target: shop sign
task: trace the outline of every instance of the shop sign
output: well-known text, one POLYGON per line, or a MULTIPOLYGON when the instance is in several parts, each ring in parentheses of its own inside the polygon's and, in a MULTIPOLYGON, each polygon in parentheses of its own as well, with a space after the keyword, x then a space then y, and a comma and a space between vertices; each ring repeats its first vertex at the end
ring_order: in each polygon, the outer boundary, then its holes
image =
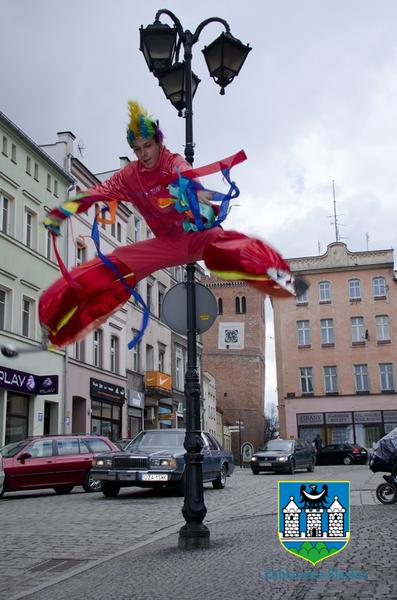
POLYGON ((114 384, 93 378, 90 378, 90 393, 91 397, 102 400, 116 402, 123 405, 125 398, 125 388, 119 385, 114 384))
POLYGON ((0 367, 0 387, 8 390, 17 391, 22 393, 40 395, 49 395, 58 394, 58 375, 36 375, 23 372, 5 367, 0 367))
POLYGON ((383 415, 385 423, 386 422, 397 422, 397 410, 390 410, 388 411, 383 411, 383 415))
POLYGON ((324 422, 324 418, 323 413, 309 413, 307 414, 298 414, 297 417, 297 421, 298 425, 322 425, 324 422))
POLYGON ((170 375, 159 371, 147 371, 145 381, 146 387, 151 388, 155 388, 162 389, 168 391, 172 391, 172 380, 170 375))
POLYGON ((144 408, 144 400, 145 398, 144 393, 132 389, 128 389, 127 394, 128 392, 128 406, 133 406, 142 409, 144 408))
POLYGON ((354 419, 355 423, 379 423, 382 421, 381 416, 381 411, 364 411, 360 412, 354 412, 354 419))
POLYGON ((326 413, 325 418, 326 424, 351 424, 352 422, 352 414, 350 413, 334 412, 336 413, 326 413))

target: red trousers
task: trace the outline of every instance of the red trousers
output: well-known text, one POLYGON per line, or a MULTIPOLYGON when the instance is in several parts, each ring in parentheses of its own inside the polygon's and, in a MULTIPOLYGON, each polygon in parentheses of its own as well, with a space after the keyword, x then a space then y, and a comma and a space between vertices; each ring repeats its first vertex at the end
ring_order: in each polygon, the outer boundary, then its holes
MULTIPOLYGON (((280 286, 280 280, 291 279, 289 266, 275 250, 261 241, 233 231, 225 231, 218 227, 202 231, 183 233, 178 235, 153 238, 116 249, 108 258, 114 263, 131 287, 155 271, 168 267, 204 260, 207 268, 216 273, 221 272, 226 278, 244 280, 251 284, 263 287, 264 292, 273 295, 289 295, 284 286, 280 286)), ((89 331, 97 328, 127 301, 129 293, 111 269, 97 258, 73 269, 70 273, 69 281, 62 277, 53 284, 42 294, 39 304, 39 317, 41 324, 48 329, 50 342, 59 347, 72 343, 83 336, 89 331)))

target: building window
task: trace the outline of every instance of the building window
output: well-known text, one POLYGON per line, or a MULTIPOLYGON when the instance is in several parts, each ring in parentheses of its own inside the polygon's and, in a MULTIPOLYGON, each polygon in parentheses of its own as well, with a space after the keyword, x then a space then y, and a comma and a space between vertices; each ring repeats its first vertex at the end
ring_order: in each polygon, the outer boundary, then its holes
POLYGON ((375 317, 376 324, 377 342, 390 341, 390 336, 389 317, 386 315, 380 315, 375 317))
POLYGON ((312 367, 306 367, 304 368, 300 368, 300 377, 301 391, 302 395, 305 394, 312 394, 313 392, 313 382, 312 367))
POLYGON ((149 311, 150 312, 152 312, 153 304, 153 288, 154 282, 152 279, 148 279, 147 281, 146 296, 146 304, 149 311))
POLYGON ((117 336, 113 335, 111 335, 110 342, 110 371, 117 373, 119 372, 119 340, 117 336))
POLYGON ((302 294, 296 297, 296 304, 299 305, 304 305, 308 304, 308 290, 306 289, 302 294))
POLYGON ((146 346, 146 371, 153 371, 154 369, 154 350, 152 346, 148 344, 146 346))
POLYGON ((6 234, 9 232, 10 212, 10 201, 5 195, 0 195, 0 217, 1 221, 0 224, 0 228, 1 232, 6 234))
POLYGON ((183 355, 183 351, 181 347, 176 347, 176 360, 175 385, 177 390, 184 390, 184 370, 183 355))
POLYGON ((380 363, 379 366, 380 383, 381 391, 394 391, 394 384, 393 367, 393 363, 380 363))
POLYGON ((311 342, 310 321, 308 320, 300 320, 296 322, 298 347, 307 346, 311 346, 311 342))
POLYGON ((161 311, 162 305, 164 298, 166 290, 165 286, 160 283, 158 283, 158 318, 161 319, 161 311))
POLYGON ((349 299, 352 300, 361 300, 361 283, 359 279, 352 279, 350 280, 349 281, 349 299))
POLYGON ((2 153, 6 156, 8 156, 8 141, 7 137, 3 136, 2 143, 2 153))
POLYGON ((36 215, 29 210, 25 209, 25 242, 26 246, 30 248, 35 249, 36 235, 36 215))
POLYGON ((87 256, 87 251, 86 247, 78 244, 76 247, 76 265, 80 265, 84 263, 86 260, 87 256))
POLYGON ((245 296, 240 297, 238 295, 235 299, 235 310, 236 314, 245 314, 246 312, 246 300, 245 296))
POLYGON ((326 393, 337 393, 338 391, 337 366, 329 366, 324 368, 324 384, 326 393))
MULTIPOLYGON (((135 345, 132 349, 132 370, 136 372, 139 372, 140 368, 140 352, 141 344, 139 341, 139 343, 135 345)), ((134 339, 138 334, 138 331, 134 329, 132 329, 132 335, 134 339)))
POLYGON ((103 345, 103 334, 101 329, 94 331, 93 344, 93 364, 97 367, 102 368, 103 345))
POLYGON ((355 383, 356 388, 356 392, 369 392, 368 372, 368 368, 367 364, 357 364, 359 365, 354 365, 355 383))
POLYGON ((355 343, 360 342, 364 342, 365 340, 364 317, 351 317, 351 332, 352 342, 355 343))
POLYGON ((37 181, 39 181, 39 168, 38 163, 35 163, 34 166, 34 179, 37 181))
POLYGON ((80 342, 75 343, 75 359, 82 362, 85 362, 85 340, 78 341, 80 342))
POLYGON ((140 241, 141 237, 141 221, 139 218, 135 217, 134 218, 134 241, 136 242, 140 241))
POLYGON ((178 282, 182 282, 183 280, 183 270, 181 266, 176 266, 174 272, 175 280, 178 282))
POLYGON ((223 302, 222 298, 218 298, 217 300, 218 310, 218 315, 222 315, 223 313, 223 302))
POLYGON ((386 297, 386 281, 384 277, 375 277, 372 281, 373 291, 373 295, 375 299, 378 298, 382 298, 386 297))
POLYGON ((46 257, 48 260, 52 260, 52 237, 51 232, 48 228, 46 231, 46 257))
POLYGON ((324 282, 319 282, 318 286, 319 290, 319 302, 330 302, 331 300, 331 286, 330 282, 326 281, 322 281, 324 282))
POLYGON ((49 174, 47 174, 47 191, 51 192, 52 191, 51 184, 51 175, 49 174))
POLYGON ((321 344, 325 345, 328 344, 334 344, 335 341, 334 334, 333 319, 320 319, 321 339, 321 344))
POLYGON ((15 163, 16 165, 17 161, 17 148, 15 144, 12 144, 11 151, 11 161, 15 163))
POLYGON ((118 222, 116 228, 117 226, 117 239, 120 243, 122 239, 122 231, 121 224, 122 223, 118 222))
POLYGON ((54 190, 53 192, 55 197, 58 197, 58 181, 54 179, 54 190))
POLYGON ((27 298, 22 298, 22 334, 24 337, 33 338, 34 326, 34 301, 27 298))
POLYGON ((11 325, 10 321, 11 319, 11 291, 4 288, 0 288, 0 330, 11 330, 11 325))
POLYGON ((116 237, 116 223, 114 222, 112 223, 111 224, 111 235, 112 237, 116 237))
POLYGON ((26 162, 26 173, 29 175, 31 175, 31 158, 28 156, 27 155, 26 162))
POLYGON ((158 343, 158 370, 161 372, 165 372, 165 363, 166 347, 163 343, 158 343))

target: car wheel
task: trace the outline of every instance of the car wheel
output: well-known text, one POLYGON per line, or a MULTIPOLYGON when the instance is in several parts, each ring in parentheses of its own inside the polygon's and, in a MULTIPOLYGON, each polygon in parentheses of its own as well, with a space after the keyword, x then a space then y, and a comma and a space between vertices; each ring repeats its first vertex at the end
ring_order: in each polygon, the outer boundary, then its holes
POLYGON ((108 482, 104 481, 102 483, 102 493, 107 497, 117 497, 118 494, 120 490, 120 485, 112 482, 108 482))
POLYGON ((85 476, 84 479, 83 484, 82 484, 85 491, 89 493, 94 492, 98 492, 102 490, 102 482, 99 480, 93 478, 90 471, 88 471, 85 476))
POLYGON ((73 489, 74 486, 72 485, 61 485, 53 488, 56 493, 59 494, 66 494, 70 493, 73 489))
POLYGON ((294 459, 291 459, 289 466, 289 471, 288 469, 289 474, 293 475, 295 472, 295 467, 296 467, 294 459))
POLYGON ((258 475, 259 473, 259 471, 257 470, 252 469, 253 476, 254 475, 258 475))
POLYGON ((6 486, 6 479, 7 479, 5 476, 3 483, 3 484, 0 488, 0 498, 3 497, 4 493, 7 491, 6 486))
POLYGON ((346 465, 350 465, 352 464, 352 460, 350 456, 345 456, 343 460, 343 464, 346 465))
POLYGON ((307 469, 308 472, 312 472, 314 471, 315 463, 314 458, 308 466, 307 469))
POLYGON ((376 495, 378 500, 383 504, 394 504, 397 500, 397 491, 395 486, 388 483, 381 483, 376 489, 376 495))
POLYGON ((227 470, 225 465, 223 464, 219 473, 219 474, 216 479, 212 481, 213 488, 216 489, 224 489, 226 484, 227 470))

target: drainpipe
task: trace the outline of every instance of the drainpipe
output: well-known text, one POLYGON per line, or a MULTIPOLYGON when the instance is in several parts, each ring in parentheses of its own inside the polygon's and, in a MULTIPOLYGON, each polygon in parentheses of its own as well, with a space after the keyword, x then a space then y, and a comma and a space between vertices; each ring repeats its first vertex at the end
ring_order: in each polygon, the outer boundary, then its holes
MULTIPOLYGON (((67 406, 68 394, 68 346, 66 346, 64 351, 63 370, 63 415, 62 433, 66 435, 67 429, 66 420, 68 415, 70 424, 70 416, 68 414, 67 406)), ((66 223, 64 235, 65 237, 65 265, 69 270, 69 230, 67 222, 66 223)), ((66 171, 72 176, 71 168, 72 162, 72 154, 68 153, 65 160, 66 171)), ((67 198, 70 199, 70 194, 75 188, 75 183, 72 183, 67 190, 67 198)))

